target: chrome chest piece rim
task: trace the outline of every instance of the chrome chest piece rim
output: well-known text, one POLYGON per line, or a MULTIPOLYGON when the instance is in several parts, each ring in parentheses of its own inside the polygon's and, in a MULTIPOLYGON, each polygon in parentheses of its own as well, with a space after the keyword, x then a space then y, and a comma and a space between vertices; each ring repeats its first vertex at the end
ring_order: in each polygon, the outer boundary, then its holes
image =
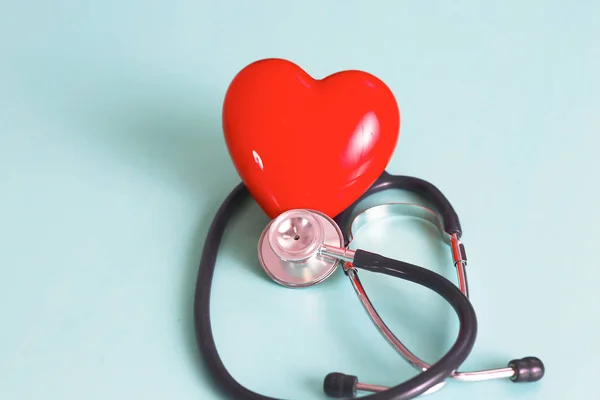
POLYGON ((318 211, 303 209, 297 209, 284 212, 269 223, 261 235, 258 244, 258 257, 261 265, 266 274, 274 281, 285 287, 305 287, 314 285, 323 281, 334 273, 340 261, 319 256, 319 251, 324 244, 330 246, 343 247, 343 235, 336 223, 328 216, 318 211))

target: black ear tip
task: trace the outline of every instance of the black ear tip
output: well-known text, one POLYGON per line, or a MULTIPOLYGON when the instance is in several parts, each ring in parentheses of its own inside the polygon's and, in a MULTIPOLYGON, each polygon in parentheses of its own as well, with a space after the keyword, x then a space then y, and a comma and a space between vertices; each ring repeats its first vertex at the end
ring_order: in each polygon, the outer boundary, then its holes
POLYGON ((356 386, 358 382, 358 377, 336 372, 331 372, 325 377, 323 387, 325 394, 330 397, 339 398, 355 397, 356 393, 356 386))
POLYGON ((536 357, 530 356, 519 359, 511 360, 508 365, 515 370, 515 375, 510 379, 514 382, 533 382, 541 380, 545 373, 545 367, 542 361, 536 357))

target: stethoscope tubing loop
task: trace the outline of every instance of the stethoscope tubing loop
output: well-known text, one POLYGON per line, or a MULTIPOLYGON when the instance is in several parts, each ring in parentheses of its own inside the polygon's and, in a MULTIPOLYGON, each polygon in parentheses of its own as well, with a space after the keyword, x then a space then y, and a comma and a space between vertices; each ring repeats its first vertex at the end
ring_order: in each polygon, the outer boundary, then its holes
MULTIPOLYGON (((475 342, 477 322, 474 311, 468 300, 456 287, 439 275, 430 282, 428 273, 436 275, 432 272, 418 267, 393 268, 398 265, 390 262, 391 260, 361 250, 355 263, 362 269, 383 273, 421 284, 439 292, 445 299, 452 299, 452 305, 460 321, 459 336, 449 352, 427 370, 399 385, 395 386, 384 392, 368 395, 363 399, 372 400, 406 400, 414 398, 442 381, 467 358, 475 342)), ((218 252, 226 229, 229 222, 240 208, 244 201, 250 198, 249 192, 243 184, 239 184, 222 203, 211 224, 203 250, 196 284, 194 308, 194 321, 197 343, 206 365, 213 378, 226 393, 229 398, 244 400, 279 400, 259 394, 248 389, 235 380, 225 367, 218 353, 212 332, 210 314, 210 301, 211 289, 218 252)))
POLYGON ((354 268, 395 277, 421 285, 437 293, 452 306, 459 320, 459 329, 457 338, 448 352, 426 370, 401 384, 380 393, 362 397, 362 399, 392 399, 396 400, 411 399, 424 393, 431 388, 442 382, 448 377, 466 360, 473 348, 476 340, 478 327, 476 313, 469 299, 462 293, 458 287, 444 277, 429 270, 415 265, 359 249, 355 252, 353 264, 354 268), (376 397, 384 394, 388 394, 394 397, 376 397))

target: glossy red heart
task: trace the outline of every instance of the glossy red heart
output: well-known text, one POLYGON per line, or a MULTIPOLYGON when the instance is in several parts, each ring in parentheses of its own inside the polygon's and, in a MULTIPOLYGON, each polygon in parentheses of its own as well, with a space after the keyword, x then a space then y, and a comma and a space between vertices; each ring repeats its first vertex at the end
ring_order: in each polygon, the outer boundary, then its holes
POLYGON ((317 210, 334 217, 358 199, 383 172, 392 156, 399 137, 400 119, 399 107, 391 90, 380 79, 366 72, 353 70, 338 72, 322 79, 315 79, 294 63, 281 59, 263 59, 248 65, 235 76, 227 90, 223 107, 223 128, 227 147, 238 174, 260 207, 272 218, 289 209, 302 208, 317 210))

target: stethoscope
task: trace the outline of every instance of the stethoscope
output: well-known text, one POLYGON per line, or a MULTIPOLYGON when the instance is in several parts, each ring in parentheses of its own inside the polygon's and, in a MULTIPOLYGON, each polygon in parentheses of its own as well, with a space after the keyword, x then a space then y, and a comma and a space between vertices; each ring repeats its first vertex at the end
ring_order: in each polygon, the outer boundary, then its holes
MULTIPOLYGON (((443 387, 448 377, 463 381, 480 381, 507 377, 514 382, 533 382, 541 379, 545 371, 542 361, 534 356, 511 360, 505 368, 468 372, 457 371, 473 349, 477 333, 477 316, 469 299, 466 272, 467 257, 464 246, 461 242, 462 230, 458 216, 450 203, 439 189, 427 181, 413 177, 397 176, 384 172, 363 196, 333 219, 316 210, 294 209, 282 213, 271 221, 264 230, 258 241, 258 258, 265 273, 274 281, 286 287, 308 287, 322 282, 340 267, 347 276, 372 321, 395 350, 421 373, 394 387, 361 383, 356 376, 335 372, 328 374, 323 383, 324 392, 330 397, 343 398, 355 397, 359 391, 376 393, 361 398, 377 400, 403 400, 434 392, 443 387), (358 270, 380 273, 410 281, 426 287, 443 297, 453 308, 459 319, 459 330, 456 340, 448 352, 435 363, 430 365, 418 358, 395 336, 382 320, 371 303, 358 277, 358 270), (445 243, 449 244, 458 280, 458 287, 442 276, 424 268, 359 249, 349 249, 354 233, 366 223, 385 217, 400 214, 406 214, 426 220, 438 227, 445 243), (414 192, 432 204, 432 208, 410 203, 388 203, 370 207, 352 217, 359 202, 371 195, 386 189, 399 189, 414 192)), ((212 376, 231 399, 276 400, 248 390, 232 377, 220 359, 212 333, 210 317, 210 293, 217 255, 227 224, 250 194, 243 184, 239 184, 223 202, 212 222, 206 239, 200 264, 196 288, 194 312, 197 343, 212 376)))

